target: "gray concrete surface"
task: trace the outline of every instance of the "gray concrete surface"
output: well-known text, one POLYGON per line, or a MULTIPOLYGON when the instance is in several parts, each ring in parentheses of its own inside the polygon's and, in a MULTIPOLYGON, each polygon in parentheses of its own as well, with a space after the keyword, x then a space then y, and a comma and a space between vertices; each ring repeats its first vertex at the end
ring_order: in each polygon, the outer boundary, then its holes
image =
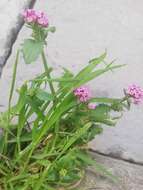
POLYGON ((11 50, 12 46, 16 39, 18 33, 22 26, 23 22, 23 21, 20 17, 21 11, 26 8, 31 7, 32 7, 35 1, 36 0, 0 0, 0 74, 1 76, 2 69, 6 62, 11 52, 11 50))
POLYGON ((96 172, 94 168, 90 168, 90 170, 87 170, 85 179, 82 181, 81 186, 79 189, 82 190, 142 190, 143 188, 143 166, 140 166, 132 164, 122 161, 114 159, 107 157, 102 156, 97 154, 94 154, 95 160, 101 164, 109 171, 117 177, 118 177, 119 181, 119 182, 114 183, 106 177, 96 172))
MULTIPOLYGON (((98 96, 104 96, 119 97, 123 94, 122 89, 131 83, 136 83, 143 86, 143 56, 142 52, 143 48, 143 24, 142 20, 143 14, 143 1, 139 0, 112 0, 108 1, 104 0, 55 0, 41 1, 37 0, 35 8, 46 11, 49 16, 50 23, 58 28, 56 32, 57 33, 49 35, 47 52, 50 64, 55 67, 57 73, 60 71, 59 65, 63 65, 76 71, 86 64, 90 58, 94 57, 102 53, 107 48, 108 52, 108 56, 107 60, 111 60, 117 57, 117 63, 122 64, 127 64, 126 67, 116 72, 107 74, 90 84, 94 90, 94 94, 98 96)), ((105 132, 94 140, 91 145, 93 149, 100 152, 125 159, 131 159, 136 162, 143 163, 143 105, 138 106, 133 106, 130 112, 126 112, 123 118, 119 122, 116 128, 111 128, 105 127, 105 132)), ((29 31, 24 27, 20 33, 14 47, 12 55, 4 69, 0 85, 1 92, 0 97, 1 110, 4 110, 8 99, 8 89, 12 74, 12 67, 14 60, 15 49, 22 43, 24 37, 28 35, 29 31)), ((22 58, 21 59, 18 70, 18 80, 17 85, 21 84, 23 80, 30 78, 35 74, 40 72, 42 70, 42 66, 40 63, 40 59, 36 64, 28 65, 24 65, 22 58)))

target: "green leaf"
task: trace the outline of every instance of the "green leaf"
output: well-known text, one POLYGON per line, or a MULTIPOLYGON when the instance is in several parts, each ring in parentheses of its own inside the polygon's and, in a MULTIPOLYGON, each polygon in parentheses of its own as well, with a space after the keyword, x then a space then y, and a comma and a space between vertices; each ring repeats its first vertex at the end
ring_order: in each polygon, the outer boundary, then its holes
MULTIPOLYGON (((32 140, 32 137, 31 133, 26 133, 20 137, 20 142, 27 142, 32 140)), ((18 140, 15 138, 11 138, 13 139, 8 140, 8 143, 14 143, 18 140)))
POLYGON ((92 124, 92 126, 87 132, 81 140, 79 140, 79 144, 80 142, 84 143, 82 142, 87 143, 91 141, 91 140, 95 138, 95 136, 101 134, 103 132, 103 128, 102 128, 99 126, 95 124, 92 124), (82 140, 84 141, 81 141, 82 140))
POLYGON ((80 128, 75 132, 74 136, 73 136, 70 138, 69 139, 65 146, 64 146, 62 151, 58 157, 57 159, 66 151, 70 148, 73 144, 74 143, 85 134, 87 130, 91 127, 92 124, 91 123, 87 123, 81 128, 80 128))
POLYGON ((60 158, 60 159, 57 163, 58 168, 61 168, 59 169, 64 168, 68 170, 69 169, 73 169, 74 164, 75 162, 76 156, 75 155, 75 151, 71 151, 70 149, 70 151, 60 158))
POLYGON ((110 103, 108 104, 118 103, 122 100, 120 99, 109 98, 103 97, 99 97, 95 98, 91 98, 90 101, 91 102, 104 103, 110 103))
POLYGON ((103 55, 105 54, 101 55, 102 56, 98 58, 96 62, 90 65, 86 67, 77 74, 78 75, 73 78, 78 81, 73 81, 73 83, 69 84, 68 84, 62 89, 62 93, 61 96, 63 96, 67 93, 64 92, 67 91, 74 89, 72 88, 76 88, 82 85, 84 85, 88 82, 101 75, 109 71, 120 68, 121 67, 126 66, 124 65, 118 65, 112 66, 112 64, 109 64, 105 67, 104 68, 93 71, 96 65, 98 65, 101 61, 102 63, 104 59, 106 55, 107 54, 103 55))
POLYGON ((65 87, 63 86, 67 86, 67 90, 66 88, 67 91, 68 87, 67 83, 68 85, 68 83, 72 84, 73 82, 77 82, 76 81, 74 78, 74 74, 69 70, 63 67, 63 71, 64 71, 59 81, 59 88, 61 88, 61 89, 65 87))
POLYGON ((19 114, 19 113, 26 103, 26 97, 27 89, 27 85, 25 84, 23 85, 22 85, 21 89, 20 87, 19 96, 18 102, 13 108, 12 110, 11 108, 11 113, 12 115, 19 114))
POLYGON ((89 73, 93 71, 93 70, 98 64, 102 63, 106 56, 106 52, 101 55, 101 56, 90 61, 88 66, 87 66, 80 71, 76 77, 76 78, 80 78, 84 77, 89 74, 89 73))
POLYGON ((2 135, 0 138, 0 153, 3 153, 4 146, 5 144, 4 137, 2 135))
POLYGON ((101 123, 112 126, 115 126, 116 122, 116 120, 111 118, 110 114, 109 114, 111 110, 111 107, 107 105, 103 104, 99 104, 101 105, 97 106, 95 110, 91 110, 90 113, 90 115, 89 115, 92 121, 98 122, 101 123))
POLYGON ((54 98, 55 97, 51 95, 53 94, 50 94, 47 92, 41 89, 38 89, 36 93, 37 98, 41 99, 39 100, 48 101, 52 101, 54 98))
POLYGON ((48 160, 44 159, 45 160, 39 160, 35 162, 38 163, 38 164, 46 167, 52 163, 48 160))
POLYGON ((43 49, 43 42, 37 41, 30 39, 26 39, 24 42, 22 50, 24 58, 26 64, 29 64, 35 61, 36 61, 36 60, 41 53, 43 49))
POLYGON ((7 183, 15 181, 20 180, 27 179, 32 175, 24 173, 23 173, 21 174, 16 176, 12 176, 10 179, 9 178, 7 182, 9 182, 7 183))
POLYGON ((64 170, 61 170, 60 172, 61 176, 60 174, 60 180, 64 186, 68 185, 68 184, 76 182, 81 179, 81 172, 80 171, 72 170, 66 170, 68 171, 64 170), (62 173, 63 171, 63 175, 62 173))
POLYGON ((31 107, 33 111, 34 112, 35 112, 40 119, 43 120, 45 119, 44 113, 39 109, 39 106, 35 98, 33 98, 29 96, 27 96, 27 102, 31 107))
POLYGON ((17 51, 16 59, 15 62, 13 70, 12 82, 11 83, 10 92, 8 106, 8 121, 10 118, 10 116, 11 102, 14 90, 16 79, 17 68, 19 59, 19 51, 17 51))
POLYGON ((36 137, 35 135, 37 143, 38 143, 38 142, 46 132, 47 131, 52 127, 53 127, 56 122, 62 114, 77 104, 74 99, 73 95, 70 94, 70 95, 65 98, 57 107, 54 111, 54 113, 53 110, 54 108, 51 109, 53 113, 51 116, 49 117, 51 118, 48 118, 50 114, 48 112, 48 115, 46 117, 45 122, 43 122, 43 124, 40 130, 39 129, 39 133, 38 132, 36 137), (40 135, 38 134, 40 133, 40 135))
POLYGON ((109 71, 120 68, 126 65, 119 65, 111 66, 107 65, 105 68, 96 70, 97 71, 94 71, 89 74, 87 73, 86 75, 82 76, 81 81, 76 85, 80 86, 92 80, 97 77, 98 77, 103 74, 109 71))
MULTIPOLYGON (((64 88, 62 90, 63 94, 61 95, 66 94, 66 92, 72 88, 75 88, 82 85, 91 80, 90 77, 90 75, 94 73, 93 71, 98 64, 102 63, 106 56, 106 52, 102 54, 102 55, 95 59, 90 61, 88 65, 81 70, 73 79, 75 79, 75 81, 72 81, 74 82, 66 85, 66 82, 64 88), (86 78, 86 82, 85 80, 86 78)), ((95 75, 94 79, 96 77, 95 75)), ((67 72, 66 69, 65 71, 67 72)))
POLYGON ((31 158, 32 158, 36 160, 47 159, 47 157, 49 157, 54 156, 60 154, 58 153, 45 153, 39 152, 39 153, 32 156, 31 158))
POLYGON ((52 27, 48 27, 47 32, 49 32, 49 31, 53 33, 56 31, 56 27, 54 26, 50 26, 52 27))

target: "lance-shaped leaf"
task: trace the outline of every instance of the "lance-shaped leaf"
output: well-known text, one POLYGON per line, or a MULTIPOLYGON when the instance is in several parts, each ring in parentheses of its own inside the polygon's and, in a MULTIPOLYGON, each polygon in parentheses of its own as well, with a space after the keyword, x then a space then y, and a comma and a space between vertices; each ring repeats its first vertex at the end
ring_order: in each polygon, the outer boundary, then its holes
POLYGON ((23 46, 22 50, 24 59, 26 64, 29 64, 35 61, 36 61, 37 57, 38 58, 42 51, 44 43, 43 45, 43 42, 39 41, 37 41, 30 39, 26 39, 23 44, 23 46))

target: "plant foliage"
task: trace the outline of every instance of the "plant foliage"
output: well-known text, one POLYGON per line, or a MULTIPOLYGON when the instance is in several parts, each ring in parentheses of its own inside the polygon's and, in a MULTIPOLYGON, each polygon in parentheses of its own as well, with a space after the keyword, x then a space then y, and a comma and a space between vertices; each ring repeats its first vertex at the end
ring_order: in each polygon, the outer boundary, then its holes
POLYGON ((90 165, 94 166, 95 170, 114 179, 112 175, 95 161, 90 155, 88 151, 87 144, 98 135, 102 133, 104 126, 114 126, 124 110, 130 107, 130 98, 125 94, 124 98, 117 99, 105 97, 93 97, 85 103, 79 101, 73 92, 77 88, 106 73, 122 67, 123 65, 104 64, 106 57, 106 52, 100 56, 89 61, 89 63, 75 75, 74 73, 63 67, 63 74, 58 78, 53 78, 51 69, 48 64, 44 49, 46 45, 46 39, 49 33, 53 31, 53 27, 43 28, 40 26, 29 24, 29 27, 32 28, 33 33, 31 38, 25 40, 22 46, 22 50, 17 52, 16 60, 14 65, 13 78, 11 86, 8 110, 0 115, 0 126, 3 130, 0 140, 0 185, 1 189, 10 190, 51 190, 56 189, 62 186, 66 188, 75 183, 83 177, 85 168, 90 165), (15 84, 17 67, 19 58, 19 54, 22 54, 26 64, 30 64, 34 62, 38 59, 40 63, 42 63, 44 68, 44 72, 35 77, 31 80, 27 80, 17 91, 18 97, 17 103, 13 106, 11 105, 15 84), (87 104, 93 102, 97 105, 95 109, 89 109, 87 104))

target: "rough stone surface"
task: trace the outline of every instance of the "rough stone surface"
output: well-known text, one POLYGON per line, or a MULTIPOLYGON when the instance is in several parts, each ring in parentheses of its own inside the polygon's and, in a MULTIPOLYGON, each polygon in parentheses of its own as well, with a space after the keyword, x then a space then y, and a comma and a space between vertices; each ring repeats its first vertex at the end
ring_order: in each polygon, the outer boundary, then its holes
POLYGON ((105 168, 117 177, 118 177, 119 181, 119 182, 114 183, 106 177, 104 176, 99 175, 99 173, 95 172, 95 170, 94 168, 90 168, 90 170, 87 170, 86 176, 84 180, 82 181, 81 186, 79 189, 82 190, 142 190, 143 188, 143 166, 141 166, 133 164, 119 160, 114 159, 96 154, 94 154, 95 159, 98 163, 102 164, 105 168))
MULTIPOLYGON (((57 27, 56 33, 49 36, 47 53, 49 57, 49 61, 57 70, 58 73, 60 69, 59 65, 63 65, 76 71, 88 62, 89 59, 98 55, 104 51, 106 47, 108 51, 108 56, 107 60, 111 60, 117 57, 117 63, 122 64, 127 64, 126 67, 113 73, 109 73, 93 82, 92 85, 95 95, 117 97, 122 96, 122 89, 131 83, 136 83, 143 86, 143 77, 142 73, 143 69, 143 56, 142 52, 143 48, 143 22, 141 22, 143 15, 143 1, 125 0, 109 0, 111 1, 103 0, 53 0, 43 1, 37 0, 35 8, 44 10, 48 13, 51 24, 57 27)), ((116 128, 112 128, 104 127, 105 129, 104 133, 95 139, 92 144, 92 148, 102 153, 108 154, 126 159, 131 159, 137 162, 143 163, 143 107, 142 105, 137 107, 133 106, 131 112, 126 112, 123 118, 119 122, 116 128)), ((7 102, 9 81, 11 81, 12 65, 14 58, 15 50, 4 69, 0 87, 1 92, 0 97, 1 110, 3 110, 7 102)), ((21 84, 23 80, 30 78, 41 71, 42 67, 40 61, 35 64, 29 65, 27 66, 23 64, 23 59, 21 58, 17 76, 18 80, 17 85, 21 84)), ((24 27, 18 38, 15 48, 21 43, 25 35, 29 34, 29 31, 24 27)))
POLYGON ((34 4, 35 0, 1 0, 0 3, 0 74, 1 76, 2 69, 8 58, 11 52, 11 50, 12 46, 16 39, 18 33, 23 23, 22 19, 20 18, 20 14, 23 9, 30 7, 34 4))

